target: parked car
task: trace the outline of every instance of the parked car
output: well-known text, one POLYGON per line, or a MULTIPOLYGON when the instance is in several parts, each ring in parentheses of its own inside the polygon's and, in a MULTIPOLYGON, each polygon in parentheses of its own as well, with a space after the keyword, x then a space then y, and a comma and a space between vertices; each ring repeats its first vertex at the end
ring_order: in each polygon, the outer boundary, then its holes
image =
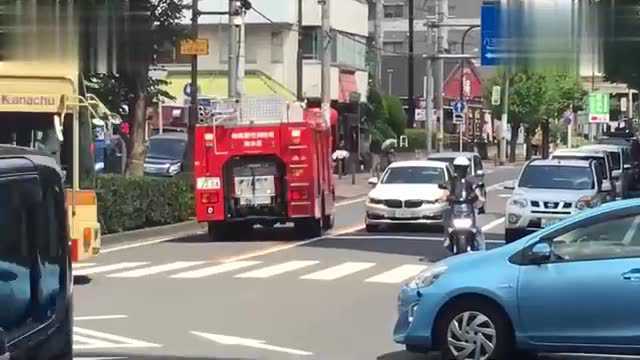
POLYGON ((608 193, 609 197, 608 200, 615 200, 618 196, 622 197, 622 192, 618 193, 615 181, 613 180, 611 155, 603 150, 570 149, 561 149, 556 151, 551 155, 551 159, 562 160, 594 160, 597 169, 601 174, 603 180, 602 187, 602 191, 608 193))
POLYGON ((512 195, 507 202, 505 214, 505 242, 510 243, 530 233, 549 226, 569 216, 586 209, 596 207, 607 201, 607 193, 602 190, 602 180, 601 173, 596 170, 595 161, 575 160, 546 160, 536 159, 527 163, 521 173, 512 195))
POLYGON ((526 352, 618 354, 638 354, 640 343, 637 330, 640 317, 637 307, 640 297, 640 228, 640 200, 624 200, 586 211, 511 244, 490 250, 451 257, 430 266, 401 289, 398 300, 398 318, 393 332, 394 340, 414 352, 443 351, 446 359, 484 359, 507 360, 521 359, 526 352))
POLYGON ((452 178, 452 172, 448 164, 442 162, 428 161, 403 161, 391 163, 379 180, 375 178, 370 178, 369 183, 375 186, 369 194, 366 206, 365 222, 367 231, 372 232, 378 231, 382 225, 401 224, 442 224, 443 216, 449 205, 442 199, 444 192, 438 185, 449 183, 452 178))
POLYGON ((34 151, 14 147, 0 146, 0 235, 0 322, 0 359, 72 359, 72 281, 66 207, 62 171, 52 158, 34 151))
MULTIPOLYGON (((480 184, 481 193, 485 199, 487 198, 486 194, 485 177, 485 172, 481 158, 479 154, 471 152, 444 152, 442 153, 437 153, 429 155, 427 159, 428 160, 445 162, 452 165, 455 158, 460 156, 464 156, 468 158, 471 163, 470 174, 468 175, 474 176, 480 184)), ((483 206, 478 210, 481 214, 485 213, 485 206, 483 206)))
POLYGON ((145 174, 155 176, 174 176, 182 172, 183 168, 183 160, 187 142, 187 134, 182 132, 169 132, 152 136, 149 141, 149 144, 144 166, 145 170, 145 174))
POLYGON ((622 194, 622 198, 629 198, 634 175, 631 160, 631 149, 630 145, 619 144, 615 145, 609 144, 597 144, 595 145, 587 145, 579 148, 585 150, 604 150, 611 154, 612 164, 612 174, 620 193, 622 194))

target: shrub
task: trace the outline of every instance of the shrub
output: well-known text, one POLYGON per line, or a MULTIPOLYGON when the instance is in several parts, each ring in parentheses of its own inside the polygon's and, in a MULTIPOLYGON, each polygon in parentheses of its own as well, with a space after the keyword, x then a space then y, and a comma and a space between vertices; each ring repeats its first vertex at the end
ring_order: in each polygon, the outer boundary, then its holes
POLYGON ((387 116, 387 123, 397 136, 404 135, 407 122, 407 119, 402 103, 399 98, 392 96, 385 96, 383 99, 385 109, 387 116))
POLYGON ((185 177, 163 178, 110 176, 99 176, 97 180, 98 208, 98 215, 103 234, 113 233, 149 227, 176 223, 188 220, 194 215, 193 188, 190 179, 185 177))

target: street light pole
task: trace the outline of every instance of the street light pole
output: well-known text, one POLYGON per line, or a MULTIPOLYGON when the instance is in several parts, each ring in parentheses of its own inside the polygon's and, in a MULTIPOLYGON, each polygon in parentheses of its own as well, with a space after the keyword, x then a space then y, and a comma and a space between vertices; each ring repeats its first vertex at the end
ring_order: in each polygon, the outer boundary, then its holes
MULTIPOLYGON (((466 60, 464 58, 460 63, 461 72, 460 77, 460 90, 459 94, 460 94, 459 100, 464 103, 464 88, 465 68, 465 64, 466 60)), ((476 25, 468 27, 463 34, 461 45, 461 54, 465 54, 465 44, 467 35, 473 30, 478 28, 481 26, 476 25)), ((474 152, 476 149, 476 129, 475 118, 473 118, 472 129, 472 141, 474 152)), ((460 144, 462 144, 462 126, 461 124, 460 135, 460 144)), ((460 147, 462 152, 462 145, 460 147)), ((468 111, 468 105, 467 108, 468 111)))
POLYGON ((394 70, 392 69, 387 69, 388 77, 388 95, 392 95, 392 82, 393 74, 394 70))

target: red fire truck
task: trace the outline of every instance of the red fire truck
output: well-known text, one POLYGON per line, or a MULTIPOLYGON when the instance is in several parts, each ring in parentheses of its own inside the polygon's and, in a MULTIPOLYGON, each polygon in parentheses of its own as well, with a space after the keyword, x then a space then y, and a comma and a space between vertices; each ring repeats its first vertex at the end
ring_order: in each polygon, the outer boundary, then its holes
POLYGON ((304 109, 300 103, 288 103, 281 98, 244 98, 240 101, 221 101, 212 104, 211 118, 201 120, 195 131, 194 170, 196 181, 196 215, 198 221, 208 223, 211 240, 234 240, 257 224, 272 228, 275 224, 293 223, 297 232, 304 236, 315 237, 333 227, 334 219, 335 186, 332 173, 331 147, 333 131, 338 114, 333 111, 331 124, 325 124, 318 109, 304 109))

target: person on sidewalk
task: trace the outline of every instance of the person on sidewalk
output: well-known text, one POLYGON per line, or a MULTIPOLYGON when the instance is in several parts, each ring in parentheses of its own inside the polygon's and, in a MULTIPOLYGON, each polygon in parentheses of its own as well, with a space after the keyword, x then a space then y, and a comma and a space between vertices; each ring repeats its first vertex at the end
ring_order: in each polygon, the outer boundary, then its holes
POLYGON ((380 170, 380 161, 381 163, 380 155, 382 151, 381 148, 381 141, 374 139, 370 143, 369 150, 371 154, 371 176, 375 177, 379 177, 381 173, 380 170))

